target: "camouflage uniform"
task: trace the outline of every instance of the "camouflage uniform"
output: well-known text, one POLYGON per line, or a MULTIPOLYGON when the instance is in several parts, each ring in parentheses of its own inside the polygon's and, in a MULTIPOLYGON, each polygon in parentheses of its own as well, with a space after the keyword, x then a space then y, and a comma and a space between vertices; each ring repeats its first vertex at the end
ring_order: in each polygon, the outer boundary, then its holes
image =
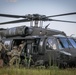
POLYGON ((16 66, 19 65, 19 60, 20 52, 19 54, 18 50, 16 46, 12 48, 14 49, 10 51, 12 52, 8 52, 8 55, 11 55, 11 60, 10 58, 9 64, 10 66, 14 66, 13 65, 15 61, 16 66))
POLYGON ((25 45, 24 41, 23 40, 19 46, 20 51, 22 51, 25 45))
POLYGON ((7 49, 3 43, 2 42, 1 40, 0 42, 0 58, 3 58, 2 54, 4 54, 4 53, 7 49))
POLYGON ((25 51, 24 45, 25 47, 25 42, 23 41, 21 41, 21 44, 19 46, 20 58, 20 64, 25 64, 26 54, 24 51, 25 51))
POLYGON ((0 52, 2 49, 7 50, 4 44, 3 45, 1 41, 0 44, 0 52))
POLYGON ((6 54, 5 52, 7 49, 4 44, 3 44, 1 40, 0 41, 0 67, 3 66, 4 62, 5 64, 6 54))

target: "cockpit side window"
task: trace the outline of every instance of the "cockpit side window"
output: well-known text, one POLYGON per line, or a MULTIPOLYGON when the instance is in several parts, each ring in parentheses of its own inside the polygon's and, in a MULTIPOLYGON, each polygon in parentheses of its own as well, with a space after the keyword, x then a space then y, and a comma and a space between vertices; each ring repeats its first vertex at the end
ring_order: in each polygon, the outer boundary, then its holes
POLYGON ((53 49, 56 50, 57 48, 56 43, 54 38, 48 38, 46 41, 46 49, 49 50, 53 49))

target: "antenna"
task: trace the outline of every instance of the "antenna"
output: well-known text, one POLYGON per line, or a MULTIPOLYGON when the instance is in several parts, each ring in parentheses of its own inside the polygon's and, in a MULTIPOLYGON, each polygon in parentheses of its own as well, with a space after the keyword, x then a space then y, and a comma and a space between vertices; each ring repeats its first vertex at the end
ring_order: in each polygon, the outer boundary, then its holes
POLYGON ((51 24, 49 23, 50 24, 46 25, 45 29, 47 29, 47 27, 51 24))

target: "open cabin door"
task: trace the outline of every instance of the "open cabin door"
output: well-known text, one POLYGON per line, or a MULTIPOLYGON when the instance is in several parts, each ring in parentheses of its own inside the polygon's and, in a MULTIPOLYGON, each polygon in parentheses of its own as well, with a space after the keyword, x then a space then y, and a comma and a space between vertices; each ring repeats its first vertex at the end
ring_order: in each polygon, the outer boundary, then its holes
POLYGON ((38 54, 38 49, 39 43, 39 39, 30 39, 32 40, 27 40, 27 45, 26 43, 27 47, 27 51, 26 49, 27 53, 28 54, 33 54, 31 55, 38 54))

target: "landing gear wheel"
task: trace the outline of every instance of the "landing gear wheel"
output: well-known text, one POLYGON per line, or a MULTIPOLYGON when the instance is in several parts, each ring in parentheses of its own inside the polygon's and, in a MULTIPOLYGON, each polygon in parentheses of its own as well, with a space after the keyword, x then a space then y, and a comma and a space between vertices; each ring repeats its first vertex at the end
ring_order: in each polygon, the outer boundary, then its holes
POLYGON ((64 69, 68 66, 67 65, 64 61, 63 63, 59 63, 58 67, 60 68, 58 69, 64 69))
POLYGON ((49 68, 49 63, 47 62, 44 63, 46 69, 49 68))

